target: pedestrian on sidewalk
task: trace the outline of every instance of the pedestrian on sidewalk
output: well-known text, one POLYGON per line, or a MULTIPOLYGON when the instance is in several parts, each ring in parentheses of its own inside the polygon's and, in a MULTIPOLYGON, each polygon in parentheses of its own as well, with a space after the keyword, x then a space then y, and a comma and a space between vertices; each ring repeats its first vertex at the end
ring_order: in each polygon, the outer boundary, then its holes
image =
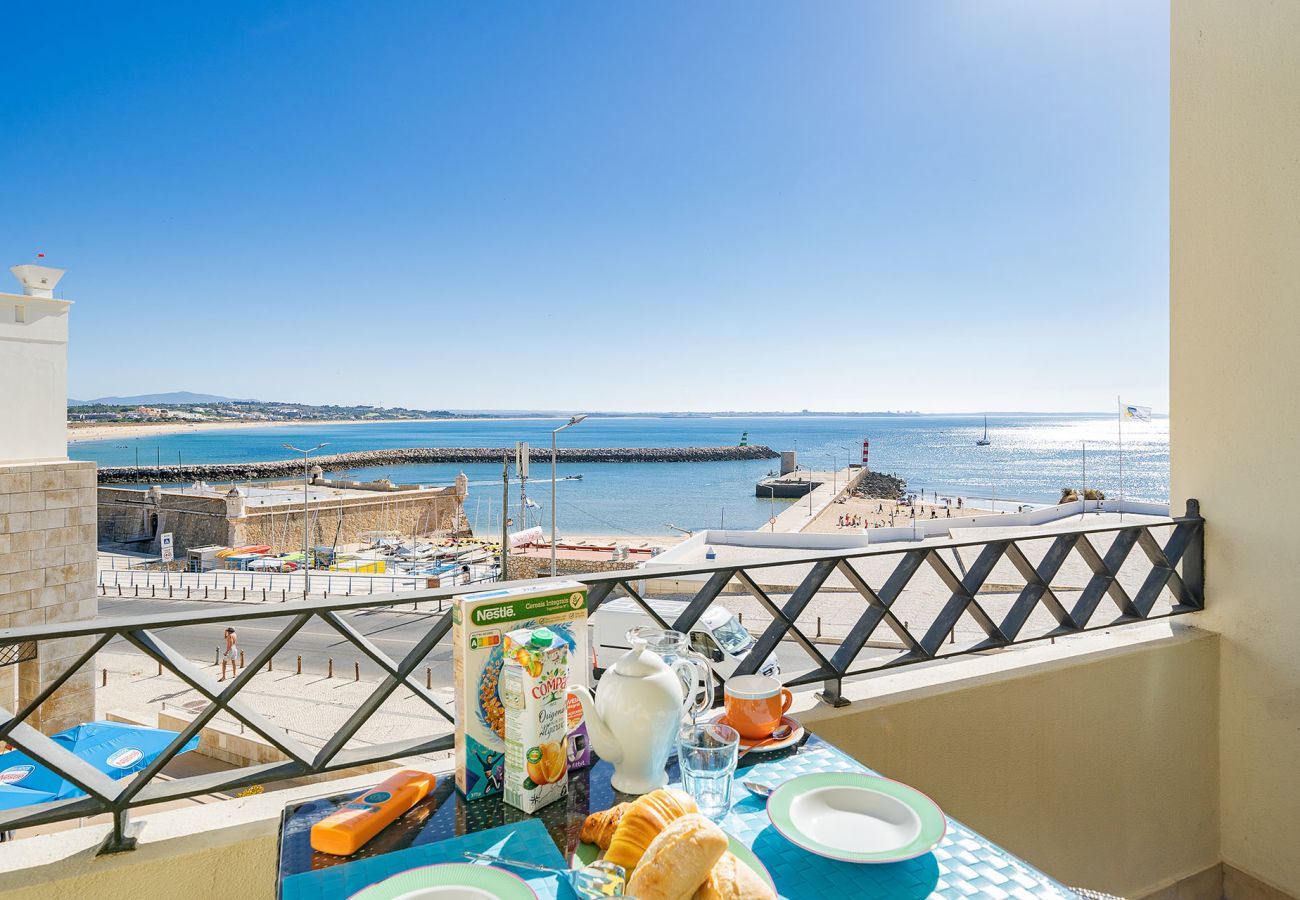
POLYGON ((221 676, 218 682, 223 682, 226 678, 226 668, 229 661, 232 678, 237 672, 238 660, 237 635, 233 627, 227 627, 224 632, 225 649, 221 659, 221 676))

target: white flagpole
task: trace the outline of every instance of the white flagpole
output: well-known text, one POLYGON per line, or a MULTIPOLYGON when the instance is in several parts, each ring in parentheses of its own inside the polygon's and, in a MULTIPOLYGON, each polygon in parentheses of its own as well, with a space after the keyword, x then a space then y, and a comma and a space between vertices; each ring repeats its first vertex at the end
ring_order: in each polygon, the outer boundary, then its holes
POLYGON ((1122 523, 1123 509, 1123 505, 1125 494, 1124 485, 1123 462, 1122 423, 1123 418, 1122 409, 1122 399, 1117 395, 1117 425, 1119 456, 1120 511, 1119 512, 1120 520, 1122 523))

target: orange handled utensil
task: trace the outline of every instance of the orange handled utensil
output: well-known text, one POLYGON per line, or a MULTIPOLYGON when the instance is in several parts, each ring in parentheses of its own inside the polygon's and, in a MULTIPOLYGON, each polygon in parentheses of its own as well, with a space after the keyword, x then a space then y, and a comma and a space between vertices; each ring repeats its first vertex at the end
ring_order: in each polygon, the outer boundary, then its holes
POLYGON ((330 855, 347 856, 353 854, 395 820, 427 796, 436 782, 436 775, 418 770, 406 769, 396 773, 375 787, 362 793, 311 828, 310 842, 313 849, 330 855))

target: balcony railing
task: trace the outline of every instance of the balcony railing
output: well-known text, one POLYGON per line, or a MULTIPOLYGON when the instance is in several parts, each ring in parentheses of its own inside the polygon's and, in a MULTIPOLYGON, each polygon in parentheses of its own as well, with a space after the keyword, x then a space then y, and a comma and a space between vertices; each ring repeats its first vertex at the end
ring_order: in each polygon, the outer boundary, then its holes
MULTIPOLYGON (((445 601, 464 587, 390 595, 231 606, 195 602, 194 611, 94 620, 0 631, 0 649, 72 637, 89 641, 88 647, 16 713, 0 708, 0 736, 88 794, 0 813, 1 830, 109 813, 115 824, 105 850, 129 849, 128 812, 143 806, 451 749, 454 714, 412 675, 436 650, 448 651, 451 612, 433 618, 400 661, 387 655, 346 617, 349 612, 407 606, 417 601, 445 601), (162 665, 209 702, 159 756, 129 780, 114 781, 26 723, 39 707, 111 642, 121 638, 162 665), (251 708, 239 692, 313 620, 325 623, 386 673, 382 681, 320 747, 310 747, 251 708), (157 777, 183 746, 221 711, 238 720, 284 754, 282 761, 168 780, 157 777), (234 624, 277 618, 288 620, 232 680, 224 685, 158 636, 163 629, 234 624), (449 724, 448 733, 347 747, 368 720, 399 687, 412 693, 449 724)), ((755 673, 781 646, 806 656, 806 668, 783 673, 788 686, 818 684, 824 702, 843 705, 842 683, 878 670, 1203 610, 1204 521, 1194 500, 1183 517, 1110 526, 1017 532, 981 541, 938 540, 831 551, 768 553, 756 561, 663 566, 565 577, 586 584, 592 614, 614 595, 630 597, 659 625, 689 633, 709 606, 745 599, 758 634, 732 675, 755 673), (674 620, 666 621, 645 594, 684 599, 674 620), (846 624, 834 638, 822 633, 821 616, 836 617, 846 624)))

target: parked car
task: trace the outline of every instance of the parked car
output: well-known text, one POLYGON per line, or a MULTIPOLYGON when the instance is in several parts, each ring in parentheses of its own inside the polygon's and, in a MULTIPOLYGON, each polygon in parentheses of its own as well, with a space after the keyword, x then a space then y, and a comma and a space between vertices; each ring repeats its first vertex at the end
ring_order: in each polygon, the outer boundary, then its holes
MULTIPOLYGON (((688 633, 690 648, 709 663, 719 684, 733 674, 756 642, 731 611, 719 605, 713 605, 706 610, 688 633)), ((631 647, 627 635, 632 628, 656 624, 640 605, 627 597, 604 602, 588 620, 594 672, 597 678, 631 647)), ((647 603, 663 620, 671 624, 687 607, 687 601, 651 599, 647 603)), ((762 675, 779 676, 781 667, 774 653, 758 668, 762 675)))

